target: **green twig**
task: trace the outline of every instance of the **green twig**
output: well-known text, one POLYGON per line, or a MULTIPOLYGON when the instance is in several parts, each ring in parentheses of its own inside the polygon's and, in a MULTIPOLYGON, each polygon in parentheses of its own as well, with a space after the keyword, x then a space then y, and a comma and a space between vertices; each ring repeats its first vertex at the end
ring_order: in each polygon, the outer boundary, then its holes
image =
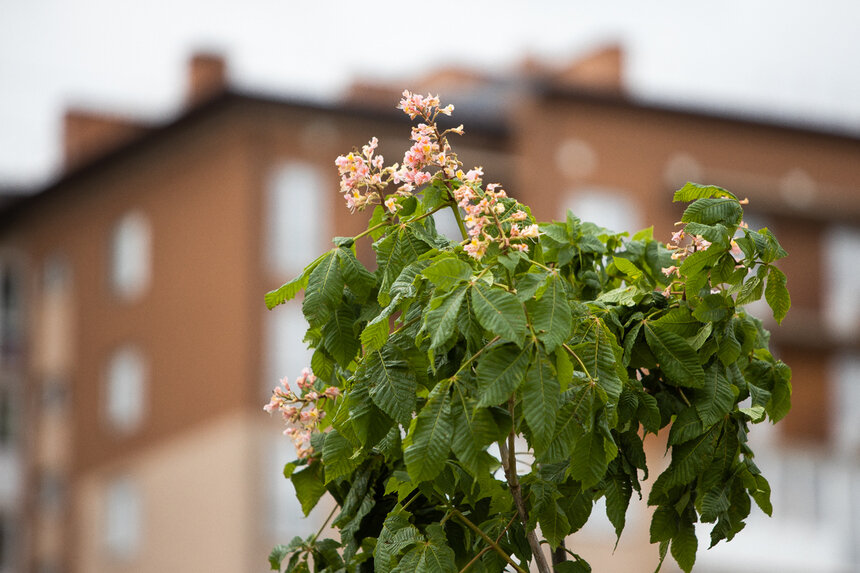
MULTIPOLYGON (((486 553, 494 548, 491 546, 487 546, 477 553, 458 573, 464 573, 486 553)), ((517 517, 516 511, 496 539, 495 542, 497 545, 517 517)))
POLYGON ((497 336, 491 340, 483 347, 479 350, 462 364, 460 368, 455 372, 454 377, 458 374, 472 362, 489 347, 501 338, 497 336))
POLYGON ((453 515, 459 519, 466 525, 475 532, 497 552, 500 556, 520 573, 528 573, 528 572, 511 559, 509 555, 481 529, 467 518, 460 512, 456 509, 452 509, 451 511, 453 515))

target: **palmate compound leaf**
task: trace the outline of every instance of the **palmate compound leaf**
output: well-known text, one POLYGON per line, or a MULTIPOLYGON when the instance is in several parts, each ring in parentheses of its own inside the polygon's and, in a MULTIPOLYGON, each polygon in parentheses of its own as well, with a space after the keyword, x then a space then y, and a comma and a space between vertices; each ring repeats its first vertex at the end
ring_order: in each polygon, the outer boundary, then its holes
POLYGON ((527 301, 526 305, 535 331, 539 340, 543 343, 547 353, 551 353, 569 337, 571 326, 571 312, 564 286, 563 281, 559 276, 553 276, 549 281, 540 299, 527 301))
POLYGON ((532 348, 530 344, 522 348, 508 343, 492 347, 483 357, 479 358, 477 368, 477 382, 479 389, 479 396, 478 407, 484 407, 497 405, 506 401, 520 385, 523 380, 530 361, 532 348))
POLYGON ((680 336, 670 331, 659 328, 653 323, 645 322, 645 328, 646 340, 649 347, 657 358, 659 365, 671 383, 680 386, 695 388, 701 388, 704 383, 704 371, 694 349, 680 336))
POLYGON ((393 561, 399 553, 413 544, 423 542, 424 538, 417 528, 410 523, 408 518, 409 513, 401 510, 399 504, 388 515, 383 523, 374 552, 374 564, 376 573, 389 573, 394 566, 393 561))
POLYGON ((453 433, 453 428, 450 418, 450 380, 445 380, 438 383, 431 392, 425 405, 410 425, 409 432, 403 442, 404 448, 403 456, 410 478, 416 483, 433 479, 442 470, 449 451, 453 433))
POLYGON ((526 317, 522 305, 514 295, 500 288, 489 287, 480 282, 472 284, 471 293, 471 298, 476 316, 479 322, 485 329, 502 338, 521 346, 526 332, 526 317))
POLYGON ((584 317, 576 329, 573 340, 577 343, 571 348, 576 358, 573 363, 575 368, 580 371, 585 367, 585 374, 600 386, 613 403, 617 401, 621 393, 622 383, 621 372, 626 379, 626 373, 621 365, 623 350, 618 344, 615 337, 606 325, 603 320, 595 316, 584 317))
POLYGON ((459 570, 456 565, 454 552, 449 546, 442 527, 437 524, 432 524, 427 527, 428 540, 419 543, 402 558, 397 570, 403 573, 455 573, 459 570))

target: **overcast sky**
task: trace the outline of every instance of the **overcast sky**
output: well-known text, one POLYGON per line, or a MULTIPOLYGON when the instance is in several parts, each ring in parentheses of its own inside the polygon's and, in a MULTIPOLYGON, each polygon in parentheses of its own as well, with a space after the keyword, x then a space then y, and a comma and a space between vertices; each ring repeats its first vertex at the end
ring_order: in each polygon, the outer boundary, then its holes
POLYGON ((220 51, 229 58, 231 83, 245 89, 322 98, 333 97, 355 77, 409 78, 434 65, 456 63, 501 72, 516 65, 526 54, 561 62, 600 44, 619 40, 628 50, 627 82, 637 97, 667 103, 769 117, 784 122, 810 124, 860 135, 860 3, 855 0, 726 0, 706 3, 681 0, 502 1, 466 0, 336 2, 328 0, 0 0, 0 185, 33 183, 55 174, 60 160, 60 120, 64 105, 81 105, 152 120, 164 120, 177 111, 185 86, 185 65, 190 52, 200 48, 220 51))

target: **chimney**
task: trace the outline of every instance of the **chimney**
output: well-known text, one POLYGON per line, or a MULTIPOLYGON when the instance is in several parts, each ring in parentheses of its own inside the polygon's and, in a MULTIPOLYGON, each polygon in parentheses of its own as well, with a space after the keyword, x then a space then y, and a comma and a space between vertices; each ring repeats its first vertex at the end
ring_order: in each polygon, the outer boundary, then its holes
POLYGON ((189 63, 189 83, 186 98, 187 106, 192 107, 200 104, 224 91, 226 87, 226 62, 222 56, 212 53, 198 53, 193 55, 189 63))
POLYGON ((75 167, 94 159, 125 143, 142 135, 148 130, 147 126, 129 119, 80 109, 69 109, 65 111, 64 122, 64 168, 69 169, 75 167))
POLYGON ((594 52, 551 74, 549 79, 556 84, 607 93, 621 94, 625 91, 623 73, 625 55, 621 45, 614 44, 594 52))

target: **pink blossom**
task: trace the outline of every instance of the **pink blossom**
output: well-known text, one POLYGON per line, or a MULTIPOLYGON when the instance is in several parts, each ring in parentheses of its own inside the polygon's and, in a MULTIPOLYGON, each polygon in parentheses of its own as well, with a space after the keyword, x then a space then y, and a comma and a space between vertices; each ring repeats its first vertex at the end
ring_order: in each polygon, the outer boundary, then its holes
POLYGON ((340 396, 340 391, 337 387, 331 386, 327 388, 326 387, 325 394, 328 398, 335 398, 339 396, 340 396))
POLYGON ((390 195, 384 202, 385 207, 392 213, 396 213, 401 207, 397 202, 397 197, 394 195, 390 195))
POLYGON ((532 224, 522 229, 521 234, 523 237, 530 238, 534 238, 538 237, 540 233, 539 228, 537 224, 532 224))
POLYGON ((463 178, 465 181, 474 182, 478 181, 483 175, 483 171, 482 167, 477 167, 472 169, 467 172, 463 178))
POLYGON ((522 221, 526 219, 527 215, 524 211, 518 210, 511 214, 509 218, 514 221, 522 221))
POLYGON ((669 266, 671 267, 662 268, 662 273, 667 277, 672 275, 673 274, 678 274, 679 270, 679 267, 675 266, 669 266))

